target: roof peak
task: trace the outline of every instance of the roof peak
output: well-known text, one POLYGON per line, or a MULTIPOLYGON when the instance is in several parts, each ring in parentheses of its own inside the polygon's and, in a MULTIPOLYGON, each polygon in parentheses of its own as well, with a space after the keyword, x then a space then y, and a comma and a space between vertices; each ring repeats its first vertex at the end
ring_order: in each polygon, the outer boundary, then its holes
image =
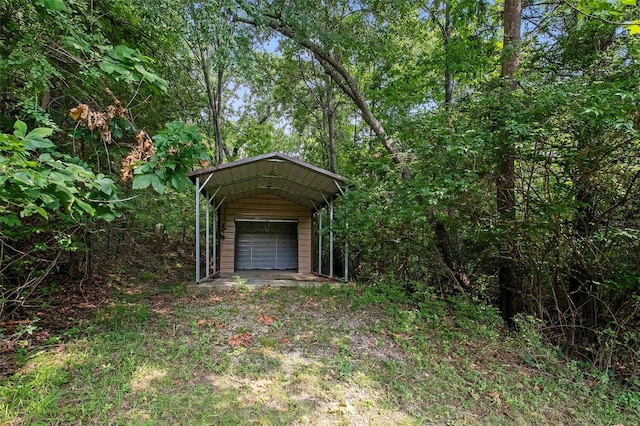
POLYGON ((271 153, 262 154, 257 156, 244 158, 225 163, 221 163, 187 173, 187 175, 192 181, 197 176, 214 172, 218 170, 235 167, 254 162, 262 161, 277 157, 283 160, 289 161, 300 166, 313 170, 314 172, 321 173, 344 182, 347 182, 346 178, 338 174, 291 156, 278 152, 269 152, 271 153))

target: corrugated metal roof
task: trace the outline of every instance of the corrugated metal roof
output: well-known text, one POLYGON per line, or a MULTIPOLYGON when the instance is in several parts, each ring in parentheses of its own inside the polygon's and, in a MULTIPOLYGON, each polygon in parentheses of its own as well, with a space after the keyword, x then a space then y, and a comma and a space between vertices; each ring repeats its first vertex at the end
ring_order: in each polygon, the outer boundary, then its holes
POLYGON ((212 196, 215 192, 214 200, 218 202, 223 201, 230 202, 262 194, 269 193, 290 201, 313 208, 318 208, 341 192, 341 188, 346 184, 346 178, 334 173, 280 153, 271 153, 221 164, 194 171, 186 175, 195 183, 196 177, 200 177, 200 183, 203 187, 202 192, 208 191, 212 196))

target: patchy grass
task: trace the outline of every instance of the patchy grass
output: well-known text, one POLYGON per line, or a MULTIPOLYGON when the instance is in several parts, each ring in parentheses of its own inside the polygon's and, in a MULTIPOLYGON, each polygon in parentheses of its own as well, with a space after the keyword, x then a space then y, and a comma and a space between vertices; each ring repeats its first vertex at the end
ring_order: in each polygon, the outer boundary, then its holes
POLYGON ((75 328, 72 338, 26 355, 14 374, 0 381, 0 424, 288 424, 311 425, 355 424, 398 425, 437 424, 636 424, 640 399, 638 389, 621 388, 598 372, 584 372, 539 341, 525 318, 518 335, 505 331, 495 309, 460 298, 445 301, 423 294, 421 304, 392 303, 377 289, 350 287, 292 288, 226 291, 188 295, 178 285, 151 292, 126 292, 114 297, 112 305, 98 309, 93 320, 75 328))

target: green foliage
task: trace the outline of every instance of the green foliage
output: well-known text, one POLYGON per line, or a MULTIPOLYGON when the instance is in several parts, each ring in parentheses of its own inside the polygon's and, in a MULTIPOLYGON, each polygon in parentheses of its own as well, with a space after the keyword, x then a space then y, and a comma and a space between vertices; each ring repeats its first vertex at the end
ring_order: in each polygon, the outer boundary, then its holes
POLYGON ((102 175, 95 175, 86 165, 67 155, 59 153, 49 138, 53 130, 49 128, 36 128, 29 132, 25 123, 21 121, 16 121, 14 135, 0 134, 0 202, 0 222, 5 225, 3 234, 16 236, 15 232, 28 232, 21 220, 36 214, 47 220, 52 216, 69 221, 83 221, 82 217, 110 220, 116 217, 117 209, 122 205, 118 201, 114 181, 102 175))
POLYGON ((153 137, 155 143, 156 151, 150 160, 135 169, 133 181, 133 189, 144 189, 150 186, 161 195, 167 187, 180 191, 190 184, 185 174, 192 170, 195 165, 199 165, 201 161, 207 161, 211 158, 203 139, 202 135, 197 127, 187 125, 181 122, 169 122, 162 131, 153 137))
POLYGON ((153 62, 152 58, 142 55, 138 52, 124 45, 119 45, 107 51, 107 55, 103 57, 102 61, 99 66, 101 70, 110 75, 116 75, 116 81, 121 80, 125 82, 130 83, 145 81, 164 92, 167 91, 168 82, 144 66, 153 62))
MULTIPOLYGON (((20 0, 4 1, 0 16, 8 31, 0 50, 0 78, 2 113, 3 119, 32 116, 48 127, 54 127, 47 123, 43 123, 42 117, 51 116, 58 125, 77 101, 86 102, 91 99, 98 103, 110 104, 113 96, 124 99, 154 92, 163 93, 167 91, 167 81, 151 68, 154 59, 141 53, 136 47, 139 41, 133 37, 126 41, 127 45, 110 36, 106 23, 117 7, 114 2, 96 4, 84 1, 65 2, 61 0, 50 0, 34 2, 20 0), (50 99, 59 98, 54 107, 50 99), (59 84, 64 79, 65 84, 59 84)), ((0 122, 2 130, 6 132, 11 122, 0 122)))
POLYGON ((52 271, 62 255, 80 251, 85 247, 76 234, 95 220, 111 221, 117 217, 122 206, 113 180, 101 174, 96 175, 86 164, 68 155, 60 153, 49 138, 54 130, 47 128, 35 128, 30 131, 24 122, 16 121, 13 134, 0 134, 0 226, 0 316, 10 311, 9 307, 21 304, 52 271))

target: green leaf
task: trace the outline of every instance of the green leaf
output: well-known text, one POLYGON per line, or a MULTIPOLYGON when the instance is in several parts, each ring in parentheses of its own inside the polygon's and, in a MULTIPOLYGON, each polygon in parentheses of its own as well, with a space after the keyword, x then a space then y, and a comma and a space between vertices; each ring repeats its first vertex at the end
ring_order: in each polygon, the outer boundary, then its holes
POLYGON ((151 182, 153 189, 160 194, 164 194, 163 193, 166 187, 162 182, 159 176, 157 175, 152 175, 151 182))
POLYGON ((21 171, 13 174, 13 178, 17 181, 22 183, 28 186, 34 186, 35 184, 35 179, 32 173, 25 171, 21 171))
POLYGON ((84 40, 70 36, 65 36, 64 39, 67 45, 70 47, 77 49, 77 50, 89 53, 91 50, 91 48, 88 42, 84 40))
POLYGON ((136 168, 134 171, 134 175, 140 175, 144 174, 149 171, 152 170, 153 166, 152 165, 148 163, 144 163, 136 168))
POLYGON ((47 211, 42 208, 43 207, 33 205, 29 205, 23 209, 20 213, 20 217, 27 217, 31 216, 36 213, 43 217, 43 218, 48 219, 48 215, 47 211))
POLYGON ((115 64, 109 61, 105 61, 107 60, 100 62, 99 67, 100 69, 108 74, 112 74, 115 70, 115 64))
POLYGON ((76 199, 76 204, 83 210, 88 213, 92 216, 95 215, 95 208, 89 204, 79 199, 76 199))
POLYGON ((148 82, 153 84, 164 92, 167 90, 168 82, 157 75, 147 70, 144 66, 140 64, 136 64, 134 67, 148 82))
POLYGON ((48 149, 56 147, 51 141, 45 139, 31 138, 24 138, 25 149, 29 150, 34 151, 38 149, 48 149))
POLYGON ((114 72, 123 76, 127 78, 131 78, 131 71, 125 67, 119 64, 117 64, 109 60, 103 60, 99 65, 100 69, 110 75, 114 73, 114 72))
MULTIPOLYGON (((53 133, 53 129, 47 128, 35 128, 25 136, 23 136, 23 142, 26 149, 32 151, 39 149, 48 149, 56 147, 52 142, 47 139, 45 139, 53 133)), ((26 125, 25 128, 26 131, 26 125)))
POLYGON ((185 185, 186 177, 182 176, 174 175, 171 179, 171 184, 173 188, 179 191, 183 189, 184 189, 185 185))
POLYGON ((6 216, 3 212, 3 215, 0 215, 0 223, 6 225, 7 228, 11 228, 20 226, 23 224, 22 223, 16 215, 12 213, 7 214, 6 216))
POLYGON ((53 133, 53 129, 49 128, 36 128, 29 132, 26 136, 26 138, 44 138, 48 137, 53 133))
POLYGON ((113 180, 105 177, 100 179, 99 179, 95 182, 97 186, 95 187, 99 187, 102 192, 110 196, 113 192, 113 184, 114 184, 113 180))
POLYGON ((105 210, 107 211, 97 213, 97 217, 104 220, 108 222, 111 222, 117 217, 116 214, 108 210, 105 210))
POLYGON ((67 203, 72 202, 75 198, 75 194, 79 191, 74 187, 69 187, 64 184, 59 183, 55 185, 56 195, 62 201, 67 203))
POLYGON ((151 181, 153 175, 148 174, 144 174, 142 175, 136 175, 133 177, 132 186, 133 189, 144 189, 148 187, 151 185, 151 181))
POLYGON ((66 11, 67 9, 63 1, 61 0, 44 0, 45 7, 46 7, 51 10, 60 11, 66 11))
POLYGON ((55 210, 59 208, 60 206, 60 200, 52 195, 47 193, 41 193, 39 197, 45 205, 49 210, 55 210))
POLYGON ((49 181, 52 183, 67 186, 68 184, 73 185, 74 178, 72 174, 69 174, 67 170, 63 170, 59 171, 52 171, 49 175, 49 181))
POLYGON ((163 92, 167 92, 168 88, 168 81, 160 77, 157 77, 156 75, 156 84, 163 92))
POLYGON ((144 66, 140 64, 136 64, 134 67, 139 73, 151 83, 152 83, 158 79, 158 77, 154 74, 146 70, 144 66))
POLYGON ((137 62, 141 61, 137 58, 137 52, 127 46, 123 45, 118 45, 113 49, 111 57, 125 61, 132 61, 137 62))
POLYGON ((22 138, 25 136, 27 129, 27 125, 23 121, 19 120, 15 122, 14 127, 14 135, 18 137, 18 138, 22 138))

